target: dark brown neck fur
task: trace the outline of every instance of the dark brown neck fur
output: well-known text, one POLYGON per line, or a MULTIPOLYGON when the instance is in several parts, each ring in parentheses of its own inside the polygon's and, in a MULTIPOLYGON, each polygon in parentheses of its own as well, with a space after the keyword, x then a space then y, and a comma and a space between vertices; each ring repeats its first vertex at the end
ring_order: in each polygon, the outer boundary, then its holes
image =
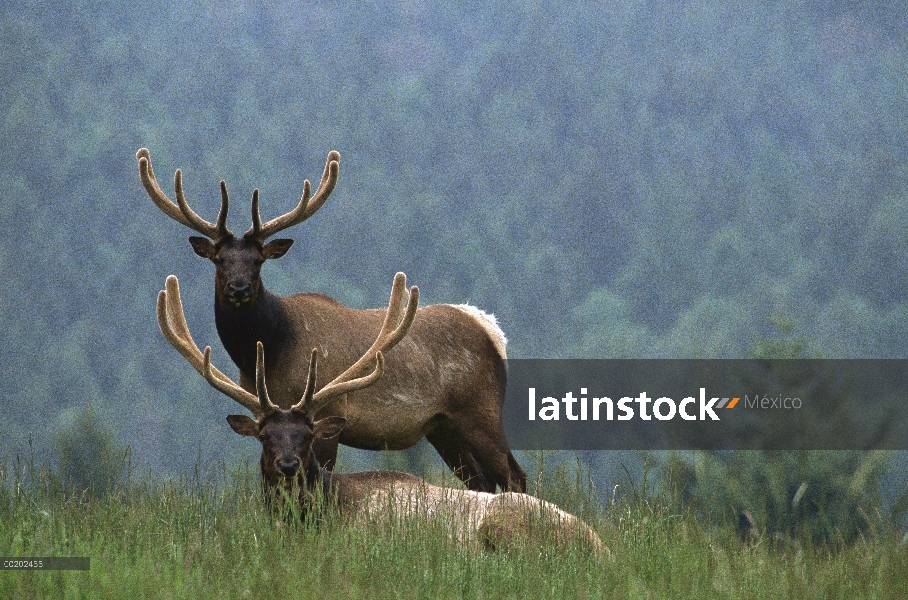
POLYGON ((250 303, 237 307, 216 296, 215 303, 215 317, 218 334, 226 350, 243 375, 254 380, 256 363, 256 343, 261 340, 266 350, 266 369, 273 358, 279 356, 290 328, 290 323, 280 297, 269 292, 262 286, 256 298, 250 303))

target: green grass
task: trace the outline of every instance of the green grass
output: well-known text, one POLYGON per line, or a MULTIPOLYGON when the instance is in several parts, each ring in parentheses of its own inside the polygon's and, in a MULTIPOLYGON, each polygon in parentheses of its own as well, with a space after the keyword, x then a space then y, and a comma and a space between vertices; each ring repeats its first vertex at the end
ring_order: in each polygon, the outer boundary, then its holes
POLYGON ((91 556, 90 571, 0 571, 0 598, 231 598, 254 597, 323 598, 518 598, 905 598, 908 591, 908 547, 884 527, 872 538, 838 549, 793 545, 775 549, 765 541, 752 548, 741 546, 728 526, 703 522, 647 499, 602 509, 591 502, 589 480, 556 471, 533 482, 540 494, 584 516, 611 550, 611 557, 589 557, 571 548, 543 547, 506 554, 476 553, 456 547, 448 539, 443 528, 427 523, 369 532, 331 515, 317 524, 302 524, 273 517, 265 510, 254 472, 221 473, 213 483, 198 474, 180 481, 136 483, 98 499, 58 494, 49 486, 24 489, 16 473, 4 472, 0 488, 0 554, 11 556, 91 556))

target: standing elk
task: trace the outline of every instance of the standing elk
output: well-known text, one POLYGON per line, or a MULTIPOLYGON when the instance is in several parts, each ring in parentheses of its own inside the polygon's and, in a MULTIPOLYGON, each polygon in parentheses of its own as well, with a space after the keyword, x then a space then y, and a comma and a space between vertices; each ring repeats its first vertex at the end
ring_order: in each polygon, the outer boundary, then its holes
MULTIPOLYGON (((338 438, 318 439, 313 447, 320 464, 333 469, 339 442, 362 450, 408 449, 425 436, 458 477, 472 490, 494 492, 497 484, 503 490, 526 491, 526 475, 510 451, 502 420, 503 391, 506 384, 506 338, 493 317, 469 305, 439 304, 421 308, 410 335, 387 358, 392 376, 366 391, 324 405, 323 415, 343 415, 348 421, 338 438)), ((284 256, 294 240, 267 238, 312 216, 325 202, 337 182, 340 154, 329 152, 319 187, 310 200, 310 183, 306 179, 301 200, 291 212, 262 224, 259 212, 257 188, 252 195, 252 226, 239 238, 227 228, 228 196, 225 182, 221 180, 221 208, 215 224, 205 221, 190 208, 183 194, 181 170, 176 171, 174 181, 177 204, 167 198, 156 181, 147 148, 136 153, 141 181, 151 199, 168 216, 207 237, 189 237, 195 253, 215 263, 215 320, 220 339, 240 372, 240 386, 248 392, 255 390, 256 343, 261 341, 267 352, 266 366, 271 377, 271 397, 277 406, 289 408, 303 395, 306 386, 305 367, 310 349, 318 348, 326 376, 334 377, 363 354, 384 316, 384 310, 354 310, 320 293, 303 293, 282 297, 268 292, 259 277, 263 261, 284 256)))
POLYGON ((509 492, 498 494, 436 486, 407 473, 384 470, 341 474, 328 471, 319 464, 313 450, 314 440, 337 438, 349 421, 333 414, 316 420, 316 415, 334 398, 376 385, 386 371, 383 351, 392 348, 408 331, 415 311, 409 309, 401 318, 400 292, 403 288, 403 276, 396 278, 385 323, 372 346, 347 370, 316 392, 318 349, 312 349, 304 391, 300 400, 288 408, 280 408, 271 400, 266 383, 266 364, 263 344, 257 343, 255 394, 249 392, 226 377, 211 364, 210 347, 201 352, 191 338, 183 316, 176 277, 171 276, 159 296, 158 314, 166 337, 214 387, 251 411, 255 418, 244 415, 229 415, 226 420, 238 435, 257 438, 262 445, 261 468, 266 488, 279 488, 291 493, 298 491, 296 499, 303 515, 326 506, 336 507, 342 516, 368 524, 393 522, 413 517, 440 519, 453 539, 471 548, 508 549, 520 544, 531 545, 547 538, 558 544, 575 544, 595 554, 602 552, 601 539, 585 522, 552 504, 523 493, 509 492), (371 373, 356 378, 364 367, 373 365, 371 373))

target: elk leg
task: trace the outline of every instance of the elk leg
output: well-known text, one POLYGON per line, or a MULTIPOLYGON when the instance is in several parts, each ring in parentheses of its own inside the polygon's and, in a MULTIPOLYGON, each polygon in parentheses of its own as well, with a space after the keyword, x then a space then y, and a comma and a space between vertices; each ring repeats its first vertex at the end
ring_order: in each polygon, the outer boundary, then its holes
MULTIPOLYGON (((501 415, 492 413, 456 415, 451 416, 449 428, 458 435, 458 443, 467 447, 470 455, 476 460, 479 469, 489 481, 491 490, 481 490, 494 492, 496 484, 505 492, 511 491, 526 492, 526 475, 511 453, 501 420, 501 415)), ((463 404, 470 406, 488 406, 490 402, 484 402, 481 397, 474 397, 472 402, 463 404)))
POLYGON ((527 477, 524 471, 517 462, 510 450, 508 450, 507 455, 508 458, 509 472, 508 478, 510 491, 514 491, 526 493, 527 485, 527 477))
POLYGON ((508 488, 503 487, 503 491, 508 491, 526 493, 527 483, 527 477, 524 471, 517 462, 515 458, 510 450, 503 424, 500 428, 499 444, 498 444, 501 451, 506 453, 508 466, 508 488))
POLYGON ((526 477, 506 447, 502 448, 497 442, 487 438, 485 434, 480 432, 469 437, 466 441, 470 445, 472 455, 479 464, 481 468, 502 491, 526 491, 526 477), (513 466, 517 466, 518 472, 514 472, 513 466))
POLYGON ((495 492, 495 482, 489 479, 473 455, 468 444, 464 443, 462 435, 449 424, 445 423, 438 426, 425 437, 435 448, 439 454, 455 475, 472 491, 495 492))

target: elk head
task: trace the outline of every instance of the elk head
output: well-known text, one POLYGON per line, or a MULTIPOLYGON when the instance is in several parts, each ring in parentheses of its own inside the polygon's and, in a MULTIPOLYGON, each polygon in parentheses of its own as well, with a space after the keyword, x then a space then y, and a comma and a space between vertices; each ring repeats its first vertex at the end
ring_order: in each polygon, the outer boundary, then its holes
MULTIPOLYGON (((319 407, 339 393, 322 394, 318 401, 314 396, 317 367, 317 350, 312 351, 305 394, 299 402, 287 410, 279 408, 270 401, 265 383, 263 346, 259 342, 256 372, 257 395, 261 408, 255 419, 245 415, 228 415, 227 420, 232 429, 240 435, 257 438, 262 446, 261 467, 264 476, 270 486, 288 485, 296 478, 304 467, 313 463, 312 444, 316 438, 328 439, 337 436, 346 424, 346 419, 339 416, 329 416, 316 421, 315 416, 319 407)), ((384 367, 382 352, 375 355, 376 367, 370 375, 354 380, 356 389, 362 389, 372 384, 382 376, 384 367)), ((205 363, 210 366, 209 353, 205 353, 205 363)))
POLYGON ((211 364, 209 345, 202 353, 193 340, 184 316, 177 278, 172 275, 167 278, 165 288, 159 293, 157 305, 158 321, 164 336, 211 385, 249 410, 255 416, 231 415, 226 418, 236 434, 258 438, 263 446, 261 464, 262 474, 269 485, 287 485, 300 475, 300 469, 306 469, 312 461, 311 448, 315 438, 331 438, 339 434, 347 422, 343 417, 331 416, 316 420, 317 412, 332 398, 373 385, 382 376, 384 368, 383 353, 392 349, 407 333, 415 317, 420 292, 415 285, 407 292, 405 274, 396 273, 385 318, 377 338, 363 356, 336 378, 316 392, 317 351, 313 349, 309 363, 309 372, 304 394, 300 401, 288 409, 279 408, 269 398, 265 381, 264 349, 261 342, 257 342, 256 379, 256 394, 247 391, 235 383, 211 364), (356 377, 374 362, 375 367, 368 375, 356 377))
POLYGON ((189 240, 196 254, 213 262, 216 268, 216 294, 220 303, 238 308, 247 304, 254 304, 261 288, 260 271, 265 260, 283 257, 293 244, 292 239, 276 239, 266 243, 267 239, 278 232, 304 221, 314 214, 325 202, 335 187, 338 175, 340 155, 335 151, 329 152, 321 181, 315 195, 310 198, 310 182, 306 179, 302 196, 298 204, 292 211, 263 224, 259 212, 258 189, 254 190, 252 196, 252 226, 240 237, 235 237, 226 224, 229 205, 229 199, 225 181, 220 181, 221 207, 215 224, 204 220, 190 208, 184 196, 181 169, 175 172, 174 185, 177 202, 171 201, 163 192, 156 179, 151 163, 149 149, 141 148, 136 155, 141 181, 150 198, 164 213, 178 222, 200 233, 205 237, 192 236, 189 240))

